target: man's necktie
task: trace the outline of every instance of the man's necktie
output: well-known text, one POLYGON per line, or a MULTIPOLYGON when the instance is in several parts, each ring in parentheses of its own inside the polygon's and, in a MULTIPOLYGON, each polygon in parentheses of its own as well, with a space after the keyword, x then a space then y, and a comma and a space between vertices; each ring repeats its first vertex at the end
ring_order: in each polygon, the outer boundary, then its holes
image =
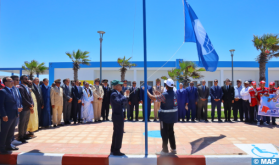
POLYGON ((15 94, 13 89, 11 87, 11 90, 10 90, 12 94, 15 101, 16 101, 16 99, 15 94))

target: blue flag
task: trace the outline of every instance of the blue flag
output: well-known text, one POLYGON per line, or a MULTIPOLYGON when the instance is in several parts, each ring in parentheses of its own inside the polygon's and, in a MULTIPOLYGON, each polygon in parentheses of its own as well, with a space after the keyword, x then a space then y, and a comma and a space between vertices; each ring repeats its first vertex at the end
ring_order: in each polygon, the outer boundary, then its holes
POLYGON ((209 71, 214 72, 216 69, 218 64, 219 58, 219 57, 212 44, 204 28, 193 10, 186 0, 183 0, 184 4, 185 22, 185 36, 184 41, 187 42, 195 42, 197 46, 198 56, 199 56, 199 60, 208 72, 209 71))

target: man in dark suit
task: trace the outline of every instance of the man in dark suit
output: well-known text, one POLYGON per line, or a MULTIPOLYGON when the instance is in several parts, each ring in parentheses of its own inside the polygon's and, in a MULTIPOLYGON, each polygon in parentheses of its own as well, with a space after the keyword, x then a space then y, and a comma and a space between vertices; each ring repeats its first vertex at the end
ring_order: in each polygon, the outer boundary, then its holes
POLYGON ((132 86, 129 90, 130 90, 129 102, 130 108, 130 119, 128 120, 133 121, 133 117, 134 109, 135 107, 135 121, 138 121, 139 108, 140 94, 140 89, 136 87, 136 81, 133 81, 132 86))
POLYGON ((63 85, 61 86, 63 90, 63 116, 64 124, 70 124, 71 113, 72 105, 73 98, 72 97, 72 90, 69 85, 70 83, 70 78, 69 80, 68 78, 63 80, 63 85))
POLYGON ((107 79, 103 79, 102 81, 104 93, 102 105, 102 109, 101 113, 102 115, 103 121, 109 121, 108 117, 109 115, 109 111, 110 99, 111 89, 112 88, 108 87, 108 81, 107 79))
POLYGON ((8 154, 7 150, 18 150, 18 148, 16 147, 12 147, 11 144, 15 129, 16 121, 18 116, 18 112, 22 112, 22 108, 20 108, 20 103, 18 99, 17 100, 16 91, 12 88, 13 86, 13 82, 12 78, 8 77, 3 77, 3 82, 5 86, 1 91, 0 89, 0 115, 1 121, 0 119, 1 124, 0 139, 0 153, 3 154, 8 154))
MULTIPOLYGON (((129 102, 123 104, 124 118, 124 120, 127 116, 127 121, 130 117, 130 107, 128 103, 129 102)), ((129 90, 129 89, 127 85, 127 80, 124 80, 122 81, 123 83, 121 94, 124 95, 124 93, 127 91, 125 90, 129 90)))
POLYGON ((204 80, 202 80, 202 85, 198 87, 198 91, 199 99, 198 103, 197 120, 199 120, 200 122, 201 118, 201 114, 203 113, 203 118, 205 122, 208 122, 207 117, 207 111, 208 101, 209 93, 209 89, 206 85, 206 81, 204 80))
POLYGON ((128 103, 128 99, 130 91, 128 90, 127 89, 123 96, 121 93, 122 88, 121 84, 122 86, 123 83, 117 80, 113 80, 112 83, 113 89, 111 94, 110 101, 112 108, 112 113, 113 129, 113 133, 111 149, 111 153, 112 155, 123 156, 124 154, 119 151, 121 150, 123 136, 124 124, 123 103, 128 103))
POLYGON ((21 113, 20 114, 18 130, 18 140, 22 142, 22 143, 26 143, 26 140, 31 138, 27 136, 26 137, 26 132, 30 116, 30 112, 33 113, 34 113, 33 106, 34 108, 33 98, 32 100, 30 89, 29 91, 28 82, 28 77, 25 75, 24 75, 20 77, 20 79, 21 83, 19 87, 19 90, 22 97, 22 101, 23 109, 21 113))
POLYGON ((34 78, 32 86, 32 90, 34 93, 36 97, 37 103, 38 119, 38 125, 39 123, 39 122, 41 114, 41 109, 45 108, 44 107, 44 103, 42 93, 42 91, 39 84, 39 78, 35 77, 37 78, 34 78))
POLYGON ((215 107, 217 106, 218 122, 222 122, 221 117, 221 101, 223 93, 221 88, 222 87, 218 86, 218 81, 216 78, 214 81, 214 86, 212 86, 210 90, 211 102, 212 109, 211 110, 211 116, 212 122, 214 122, 215 112, 215 107))
POLYGON ((77 120, 78 120, 78 123, 81 123, 81 107, 82 103, 81 100, 82 102, 83 91, 82 87, 79 86, 79 81, 77 80, 75 80, 75 86, 72 87, 72 91, 73 101, 72 105, 73 107, 72 106, 73 116, 74 124, 76 124, 77 120), (78 119, 77 118, 78 115, 78 119))
POLYGON ((231 116, 231 111, 232 103, 234 103, 234 98, 235 94, 234 89, 230 84, 230 80, 228 79, 227 78, 225 83, 226 83, 222 88, 223 93, 222 100, 224 106, 225 122, 231 122, 230 118, 231 116))
POLYGON ((189 121, 190 115, 189 111, 190 113, 191 111, 191 121, 194 122, 195 122, 196 114, 196 107, 198 99, 198 94, 197 89, 198 88, 194 87, 194 83, 192 80, 190 83, 190 86, 187 88, 186 89, 188 96, 188 112, 186 113, 187 121, 189 121))
MULTIPOLYGON (((145 108, 144 95, 144 91, 143 87, 145 86, 142 86, 140 90, 140 103, 142 103, 143 120, 144 122, 145 120, 145 110, 144 106, 145 108)), ((147 99, 147 114, 148 112, 147 117, 148 121, 150 121, 151 105, 151 100, 148 96, 147 99)), ((148 93, 153 93, 153 88, 151 86, 147 85, 147 90, 150 92, 148 93)))

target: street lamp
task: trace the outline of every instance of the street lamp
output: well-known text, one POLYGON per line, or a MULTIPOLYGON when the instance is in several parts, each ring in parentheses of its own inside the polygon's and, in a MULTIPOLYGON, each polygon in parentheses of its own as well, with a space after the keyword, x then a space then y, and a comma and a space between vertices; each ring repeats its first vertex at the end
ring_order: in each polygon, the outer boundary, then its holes
POLYGON ((105 32, 103 31, 98 31, 96 32, 100 34, 100 40, 99 38, 100 42, 100 82, 102 82, 102 48, 103 34, 105 34, 105 32))
POLYGON ((235 49, 230 49, 232 50, 228 50, 231 52, 232 64, 232 87, 234 85, 233 82, 234 84, 233 75, 233 54, 234 56, 235 49))

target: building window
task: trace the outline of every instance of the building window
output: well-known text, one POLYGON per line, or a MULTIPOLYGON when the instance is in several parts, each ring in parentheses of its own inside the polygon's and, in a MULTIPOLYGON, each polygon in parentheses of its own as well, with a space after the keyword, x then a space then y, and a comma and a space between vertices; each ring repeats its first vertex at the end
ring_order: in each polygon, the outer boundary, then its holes
POLYGON ((275 87, 278 88, 279 86, 279 81, 277 79, 275 82, 275 87))
POLYGON ((208 88, 211 88, 213 85, 213 81, 208 81, 208 88))
MULTIPOLYGON (((153 87, 153 81, 147 81, 147 84, 152 87, 153 87)), ((140 86, 143 86, 144 85, 144 81, 140 81, 140 86)))

